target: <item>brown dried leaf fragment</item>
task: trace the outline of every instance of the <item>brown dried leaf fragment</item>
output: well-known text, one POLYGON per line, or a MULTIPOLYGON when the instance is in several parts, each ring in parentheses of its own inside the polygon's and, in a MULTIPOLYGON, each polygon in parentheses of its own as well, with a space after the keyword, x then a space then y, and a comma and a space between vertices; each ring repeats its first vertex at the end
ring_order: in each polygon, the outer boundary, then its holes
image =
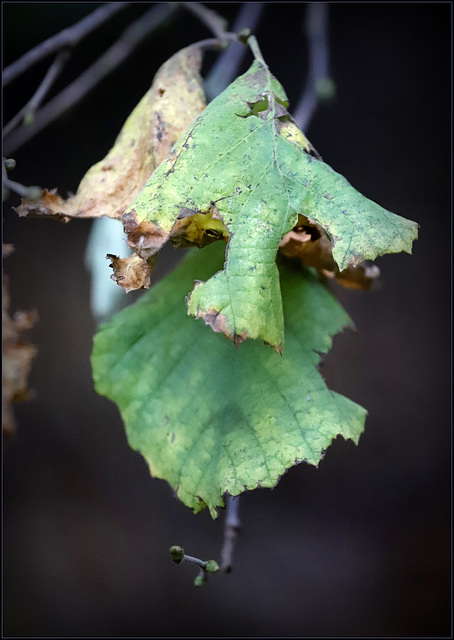
POLYGON ((62 211, 65 207, 65 200, 58 194, 56 189, 50 190, 44 189, 42 198, 37 202, 32 202, 22 199, 22 204, 15 209, 19 217, 50 217, 65 222, 69 222, 72 216, 62 213, 62 211))
POLYGON ((327 277, 336 279, 338 283, 345 287, 362 290, 368 290, 376 281, 380 274, 378 267, 364 263, 349 265, 345 270, 340 271, 332 255, 331 243, 322 227, 300 215, 296 226, 284 236, 279 246, 280 252, 286 257, 299 259, 305 264, 316 268, 327 277))
POLYGON ((337 282, 347 288, 362 290, 369 290, 377 284, 380 273, 379 268, 375 265, 370 265, 365 263, 361 263, 356 266, 352 265, 335 276, 337 282))
POLYGON ((147 221, 138 222, 134 209, 123 216, 123 224, 124 230, 127 236, 127 240, 128 246, 132 249, 145 261, 157 253, 167 235, 159 226, 151 222, 147 221))
POLYGON ((149 289, 151 285, 151 273, 156 261, 156 257, 152 257, 147 261, 135 254, 125 259, 121 259, 113 254, 109 254, 105 257, 111 260, 111 267, 114 271, 110 278, 120 286, 124 288, 126 293, 134 290, 143 289, 149 289))
POLYGON ((173 145, 206 106, 200 73, 202 54, 198 48, 187 48, 180 51, 162 65, 155 77, 152 85, 126 121, 112 148, 104 159, 91 167, 82 180, 76 194, 65 200, 54 190, 45 190, 41 200, 32 202, 24 199, 17 209, 18 216, 49 216, 66 222, 73 218, 86 218, 107 216, 119 220, 124 211, 142 189, 155 169, 168 155, 173 145))
MULTIPOLYGON (((17 311, 11 319, 9 312, 9 303, 8 279, 3 275, 2 310, 2 329, 3 333, 2 340, 3 361, 2 382, 2 406, 3 436, 11 436, 15 431, 15 420, 11 403, 29 400, 32 395, 28 388, 28 379, 33 358, 37 355, 37 348, 20 338, 21 333, 31 328, 36 322, 38 318, 36 311, 27 312, 17 311)), ((9 255, 12 250, 11 245, 4 245, 3 256, 9 255)))

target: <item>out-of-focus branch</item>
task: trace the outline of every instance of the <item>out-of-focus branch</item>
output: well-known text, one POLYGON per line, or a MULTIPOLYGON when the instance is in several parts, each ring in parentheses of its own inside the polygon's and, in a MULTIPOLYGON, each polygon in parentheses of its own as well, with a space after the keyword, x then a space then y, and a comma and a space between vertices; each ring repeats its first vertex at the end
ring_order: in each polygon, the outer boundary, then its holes
POLYGON ((294 121, 301 130, 306 130, 319 102, 328 101, 334 96, 335 86, 330 76, 329 67, 328 17, 328 4, 323 2, 307 4, 306 27, 306 33, 308 38, 309 52, 309 69, 308 78, 300 100, 293 114, 294 121))
POLYGON ((16 61, 4 69, 3 74, 3 86, 5 86, 13 80, 45 57, 62 49, 75 46, 78 42, 106 21, 131 3, 125 2, 113 2, 105 4, 83 19, 74 25, 62 31, 43 42, 29 51, 16 61))
POLYGON ((5 126, 3 130, 4 136, 8 135, 20 122, 23 118, 26 124, 28 119, 33 119, 36 110, 44 99, 53 84, 60 73, 69 56, 69 51, 63 48, 57 55, 53 63, 49 68, 43 80, 32 97, 20 110, 5 126))
POLYGON ((118 40, 92 65, 73 82, 50 101, 36 113, 34 122, 31 126, 22 128, 12 133, 4 142, 4 153, 10 155, 70 108, 77 104, 83 98, 103 79, 111 72, 118 67, 151 32, 162 25, 177 9, 177 5, 160 3, 155 5, 147 12, 129 26, 118 40))
POLYGON ((206 7, 202 3, 194 2, 181 2, 182 6, 187 10, 192 13, 218 38, 224 38, 227 31, 227 21, 222 17, 217 14, 217 13, 206 7))
POLYGON ((2 160, 2 198, 3 202, 8 196, 10 190, 22 197, 31 200, 39 200, 42 196, 42 191, 40 187, 34 186, 27 187, 17 182, 13 181, 8 178, 7 171, 14 169, 16 165, 15 160, 4 158, 2 160))
POLYGON ((221 562, 220 569, 228 573, 232 570, 233 550, 234 552, 235 545, 241 525, 239 518, 239 496, 227 496, 226 503, 226 514, 224 528, 224 539, 221 551, 221 562))
MULTIPOLYGON (((248 49, 241 42, 233 42, 231 46, 221 55, 208 74, 205 81, 205 91, 208 99, 211 100, 222 92, 233 80, 237 74, 241 63, 248 49)), ((265 4, 261 2, 251 3, 243 3, 232 29, 233 32, 238 33, 245 27, 249 27, 252 33, 254 33, 264 9, 265 4)))

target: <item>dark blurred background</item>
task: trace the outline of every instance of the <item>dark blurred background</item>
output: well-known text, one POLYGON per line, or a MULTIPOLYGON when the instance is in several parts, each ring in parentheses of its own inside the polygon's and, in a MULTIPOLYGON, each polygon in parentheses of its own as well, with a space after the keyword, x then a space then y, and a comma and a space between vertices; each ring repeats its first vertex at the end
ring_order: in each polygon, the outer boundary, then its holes
MULTIPOLYGON (((358 328, 339 335, 321 370, 330 387, 366 407, 370 414, 358 447, 337 438, 318 469, 303 465, 292 468, 274 490, 257 490, 242 497, 240 507, 243 529, 235 554, 235 569, 229 576, 215 576, 201 591, 193 588, 194 567, 171 564, 167 547, 179 543, 193 556, 219 558, 224 514, 214 523, 206 511, 196 516, 175 498, 165 482, 151 478, 143 458, 129 448, 116 405, 94 393, 89 360, 96 324, 89 307, 90 278, 83 259, 92 222, 79 220, 66 225, 51 221, 18 219, 12 208, 20 202, 14 195, 4 205, 3 235, 17 249, 4 265, 11 284, 11 310, 37 308, 40 318, 29 339, 40 348, 29 380, 36 398, 15 408, 18 434, 4 449, 3 628, 4 636, 136 636, 140 637, 315 636, 448 636, 451 632, 450 408, 451 298, 451 3, 334 3, 329 5, 331 64, 337 91, 333 104, 318 109, 307 134, 324 159, 366 196, 421 225, 413 255, 385 256, 377 261, 382 273, 380 289, 367 293, 334 289, 358 328)), ((210 35, 194 16, 183 12, 145 43, 79 105, 13 154, 18 166, 9 177, 22 183, 74 192, 86 170, 106 154, 128 114, 148 88, 158 67, 179 48, 210 35)), ((292 108, 298 101, 309 66, 304 32, 305 3, 267 3, 256 33, 266 61, 288 92, 292 108)), ((4 65, 100 5, 87 3, 2 3, 4 65)), ((120 34, 127 23, 148 9, 148 3, 134 3, 78 46, 55 89, 55 94, 96 59, 120 34)), ((3 91, 5 123, 32 94, 50 63, 48 59, 3 91)), ((236 3, 208 3, 232 22, 241 6, 236 3)), ((161 276, 176 257, 172 249, 161 263, 161 276)))

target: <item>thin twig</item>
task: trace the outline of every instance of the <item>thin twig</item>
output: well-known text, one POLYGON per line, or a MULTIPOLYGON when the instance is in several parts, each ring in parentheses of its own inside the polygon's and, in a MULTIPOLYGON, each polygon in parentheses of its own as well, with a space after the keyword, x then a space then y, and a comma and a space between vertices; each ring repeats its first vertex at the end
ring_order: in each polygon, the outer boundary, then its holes
POLYGON ((169 550, 172 559, 176 564, 180 564, 183 562, 187 562, 196 566, 200 569, 199 573, 194 581, 194 586, 200 587, 207 581, 209 574, 218 572, 220 568, 217 562, 213 560, 204 561, 198 558, 185 554, 183 548, 177 545, 173 545, 169 550))
POLYGON ((111 72, 118 67, 151 32, 163 24, 177 9, 177 5, 160 3, 155 5, 147 12, 129 26, 118 40, 92 65, 73 82, 36 113, 34 123, 29 127, 24 127, 12 133, 4 142, 4 153, 10 155, 61 115, 79 102, 111 72))
POLYGON ((51 37, 29 51, 16 61, 4 69, 2 81, 5 86, 28 69, 41 60, 49 55, 58 51, 63 48, 75 46, 78 42, 106 21, 115 14, 129 5, 129 2, 112 2, 105 4, 94 11, 88 16, 72 26, 51 37))
POLYGON ((43 80, 32 97, 4 127, 3 132, 4 136, 8 135, 20 122, 23 119, 30 116, 34 116, 34 113, 44 99, 51 87, 62 70, 69 56, 69 51, 66 49, 62 49, 57 55, 53 63, 49 68, 43 80))
MULTIPOLYGON (((211 100, 222 92, 233 80, 238 73, 238 70, 248 49, 241 42, 233 42, 229 48, 221 55, 211 69, 206 78, 204 85, 207 98, 211 100)), ((261 2, 245 2, 242 6, 232 28, 233 33, 237 33, 246 27, 250 28, 252 33, 255 31, 264 9, 265 3, 261 2)))
POLYGON ((239 496, 227 496, 226 505, 226 515, 224 529, 224 539, 220 557, 221 557, 220 569, 227 573, 232 570, 233 557, 233 553, 238 535, 241 525, 239 518, 239 496))
POLYGON ((27 187, 17 182, 13 181, 8 178, 3 177, 2 182, 3 188, 7 189, 28 200, 39 200, 42 196, 43 192, 41 188, 37 186, 33 186, 27 187))
POLYGON ((328 4, 323 2, 318 3, 314 2, 307 5, 306 27, 309 49, 309 69, 307 82, 293 116, 294 121, 301 130, 307 129, 319 101, 331 98, 334 92, 334 83, 330 77, 329 64, 328 19, 328 4))
POLYGON ((22 197, 32 200, 39 200, 42 196, 42 191, 40 187, 35 186, 27 187, 17 182, 13 181, 8 178, 7 171, 13 169, 15 166, 15 161, 11 159, 3 158, 2 163, 2 179, 3 199, 5 201, 8 191, 12 191, 22 197))

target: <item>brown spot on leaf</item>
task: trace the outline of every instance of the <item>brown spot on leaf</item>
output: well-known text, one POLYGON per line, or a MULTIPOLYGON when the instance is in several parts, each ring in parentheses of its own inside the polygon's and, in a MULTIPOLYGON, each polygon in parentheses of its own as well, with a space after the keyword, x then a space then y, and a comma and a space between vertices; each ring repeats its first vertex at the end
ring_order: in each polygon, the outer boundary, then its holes
POLYGON ((207 311, 198 311, 195 315, 196 318, 202 318, 206 325, 210 326, 212 330, 218 333, 222 333, 229 339, 233 341, 236 348, 249 337, 248 332, 237 333, 231 329, 224 315, 214 309, 207 311))
POLYGON ((268 342, 264 341, 264 344, 267 346, 272 346, 275 352, 282 356, 283 354, 283 344, 281 344, 273 345, 268 342))

